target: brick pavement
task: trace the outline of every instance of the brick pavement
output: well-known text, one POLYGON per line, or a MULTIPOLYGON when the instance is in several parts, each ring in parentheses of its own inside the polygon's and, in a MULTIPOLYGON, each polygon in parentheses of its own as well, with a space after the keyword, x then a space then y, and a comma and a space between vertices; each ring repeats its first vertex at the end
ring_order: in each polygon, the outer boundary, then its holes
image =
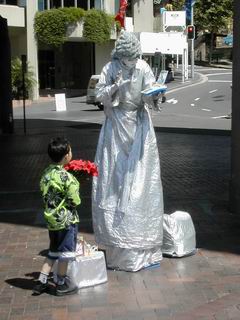
MULTIPOLYGON (((162 132, 156 128, 161 162, 165 207, 166 214, 178 209, 191 213, 196 230, 198 251, 194 256, 178 259, 164 258, 159 268, 145 270, 135 273, 112 271, 108 270, 108 283, 91 288, 81 289, 77 295, 66 297, 57 297, 47 294, 36 297, 31 295, 32 285, 44 258, 44 251, 48 246, 47 231, 43 225, 41 217, 41 203, 38 191, 38 181, 42 170, 48 161, 45 151, 47 142, 52 135, 65 134, 71 140, 75 157, 83 157, 93 161, 100 125, 75 123, 64 121, 33 120, 28 123, 29 133, 26 137, 22 133, 21 123, 16 122, 16 134, 12 136, 0 136, 0 147, 4 154, 0 159, 0 246, 1 250, 0 265, 1 282, 0 287, 0 319, 49 320, 75 319, 114 320, 186 320, 191 319, 240 320, 239 235, 239 218, 228 211, 228 184, 230 176, 230 136, 225 136, 162 132)), ((81 223, 80 230, 88 241, 94 242, 91 224, 90 199, 90 184, 83 191, 83 205, 80 210, 81 223)))

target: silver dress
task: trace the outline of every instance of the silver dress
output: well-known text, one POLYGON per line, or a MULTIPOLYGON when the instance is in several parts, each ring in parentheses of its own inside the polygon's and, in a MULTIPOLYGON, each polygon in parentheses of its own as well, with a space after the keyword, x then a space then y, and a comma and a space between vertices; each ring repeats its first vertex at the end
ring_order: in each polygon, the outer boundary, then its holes
POLYGON ((163 234, 163 199, 160 172, 160 164, 156 138, 149 111, 142 99, 141 91, 149 87, 155 80, 150 67, 145 61, 138 59, 135 69, 126 69, 119 59, 114 59, 103 68, 98 86, 98 98, 103 102, 106 118, 100 133, 95 159, 99 172, 99 176, 93 178, 92 199, 92 205, 93 225, 96 243, 106 246, 107 260, 108 267, 122 270, 135 271, 159 262, 162 258, 161 249, 163 234), (123 80, 131 79, 126 85, 113 93, 114 82, 121 69, 123 80))

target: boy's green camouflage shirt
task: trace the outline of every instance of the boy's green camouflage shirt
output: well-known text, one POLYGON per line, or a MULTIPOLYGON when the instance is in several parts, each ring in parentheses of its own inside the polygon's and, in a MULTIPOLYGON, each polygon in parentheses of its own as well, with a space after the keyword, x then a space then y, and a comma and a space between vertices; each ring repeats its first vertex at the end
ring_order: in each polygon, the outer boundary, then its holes
POLYGON ((67 228, 71 224, 79 222, 78 214, 76 208, 81 202, 79 191, 79 183, 75 177, 64 169, 63 166, 51 164, 48 168, 46 168, 41 178, 40 183, 40 188, 45 206, 44 215, 45 220, 47 224, 48 230, 59 230, 67 228))

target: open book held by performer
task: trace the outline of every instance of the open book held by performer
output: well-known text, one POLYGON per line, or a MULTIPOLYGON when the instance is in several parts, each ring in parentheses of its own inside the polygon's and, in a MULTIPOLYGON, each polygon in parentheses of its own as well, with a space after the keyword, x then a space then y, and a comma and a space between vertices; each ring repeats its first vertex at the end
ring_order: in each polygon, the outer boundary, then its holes
POLYGON ((147 95, 165 94, 165 93, 167 89, 167 85, 166 87, 165 83, 168 73, 168 71, 164 70, 160 72, 157 82, 152 85, 151 87, 141 91, 142 94, 147 95))

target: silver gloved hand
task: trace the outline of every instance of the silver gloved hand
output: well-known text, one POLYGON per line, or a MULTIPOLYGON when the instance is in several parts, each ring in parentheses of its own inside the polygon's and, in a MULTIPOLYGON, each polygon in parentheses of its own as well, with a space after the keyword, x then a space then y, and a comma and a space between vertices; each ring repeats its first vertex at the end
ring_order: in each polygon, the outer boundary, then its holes
POLYGON ((123 79, 122 74, 122 70, 120 70, 117 75, 115 80, 115 84, 117 85, 119 89, 123 89, 125 86, 125 85, 129 84, 131 80, 130 79, 124 80, 123 79))
POLYGON ((153 110, 158 111, 162 111, 163 108, 162 103, 164 103, 166 100, 166 98, 164 94, 160 93, 161 94, 151 95, 143 95, 142 97, 143 101, 149 108, 153 108, 153 110))

